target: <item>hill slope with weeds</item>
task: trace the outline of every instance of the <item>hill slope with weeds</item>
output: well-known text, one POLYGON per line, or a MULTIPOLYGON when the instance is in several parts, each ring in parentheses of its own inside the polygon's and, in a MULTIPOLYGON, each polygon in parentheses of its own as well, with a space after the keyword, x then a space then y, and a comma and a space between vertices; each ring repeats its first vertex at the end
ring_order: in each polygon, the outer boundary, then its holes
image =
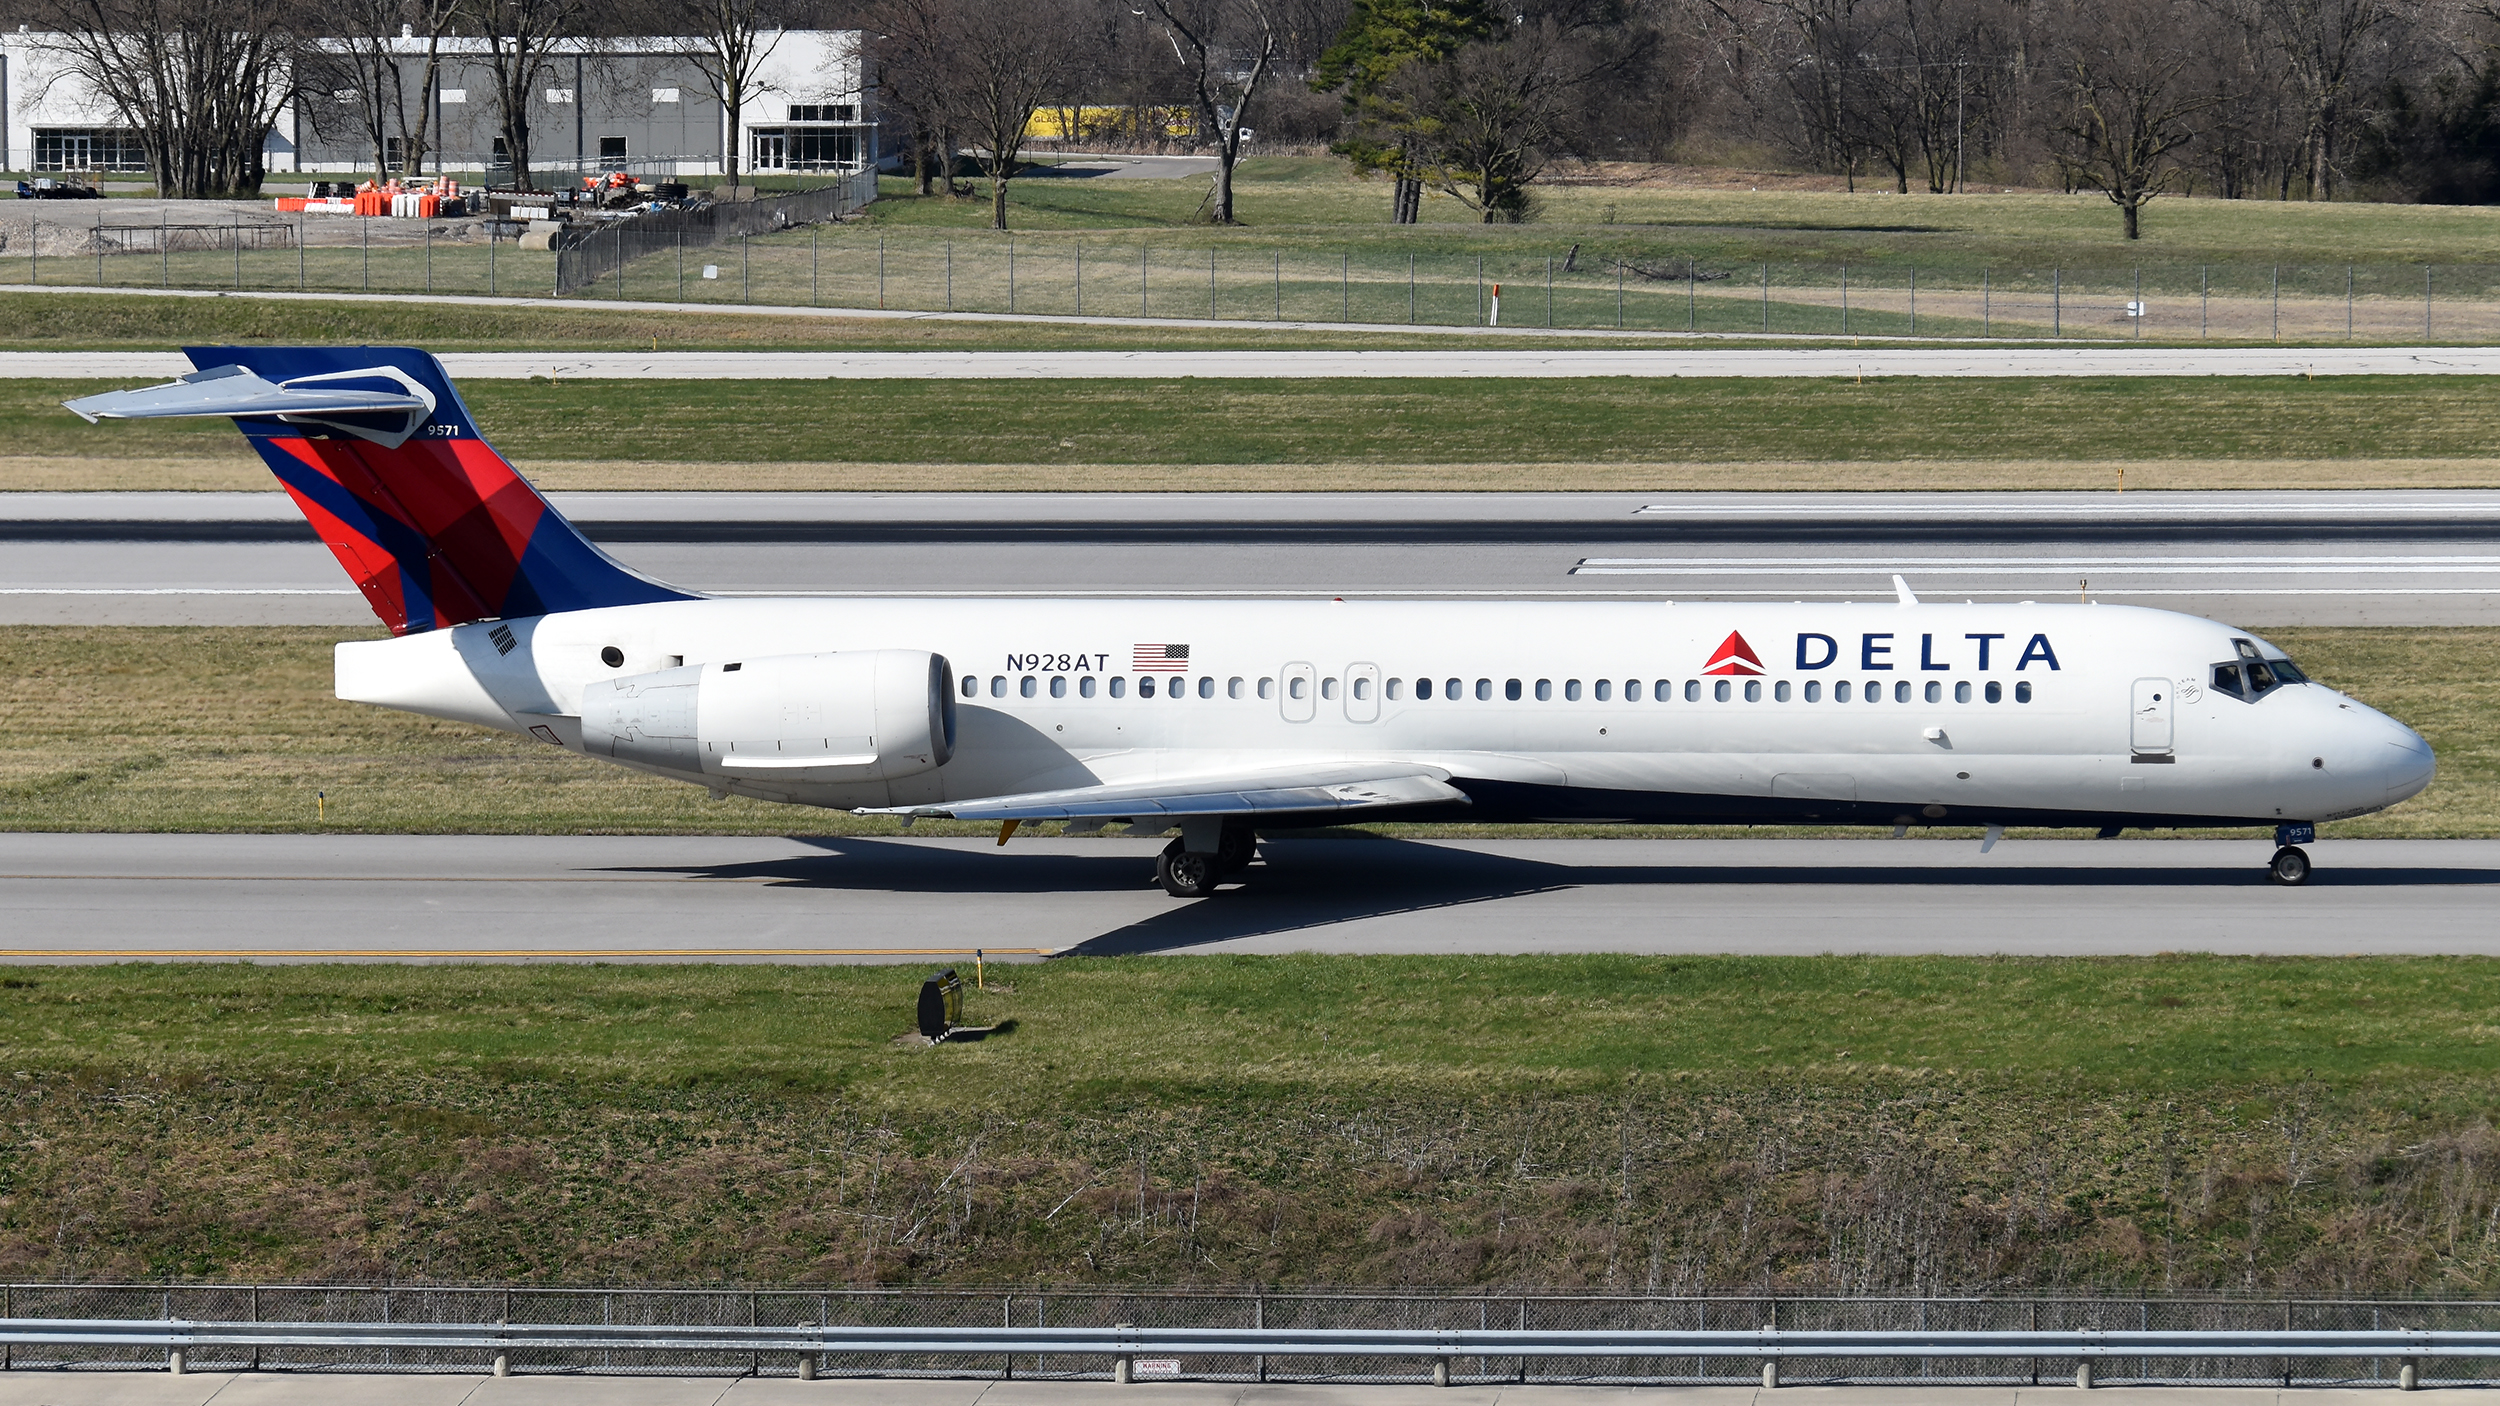
POLYGON ((1194 958, 1073 961, 1013 970, 1014 989, 973 994, 969 1018, 1017 1024, 978 1045, 901 1044, 918 970, 755 967, 111 967, 19 969, 0 990, 7 1136, 0 1150, 0 1272, 11 1276, 993 1283, 1044 1281, 1775 1288, 1862 1291, 1980 1285, 2488 1292, 2500 1271, 2499 963, 2471 960, 1570 958, 1194 958))

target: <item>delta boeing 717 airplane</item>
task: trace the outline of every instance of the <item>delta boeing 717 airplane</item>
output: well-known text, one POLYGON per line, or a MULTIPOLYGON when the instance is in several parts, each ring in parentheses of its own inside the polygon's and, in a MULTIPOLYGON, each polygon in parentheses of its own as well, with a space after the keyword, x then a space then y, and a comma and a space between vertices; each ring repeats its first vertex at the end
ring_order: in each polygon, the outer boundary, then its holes
POLYGON ((1360 821, 1983 826, 1983 851, 2010 825, 2092 830, 2273 827, 2275 881, 2303 883, 2315 824, 2368 814, 2422 791, 2434 773, 2432 750, 2407 726, 2306 677, 2282 651, 2249 632, 2186 614, 2094 604, 1922 604, 1896 576, 1896 599, 1861 604, 773 599, 709 597, 642 577, 589 543, 486 442, 435 357, 405 348, 191 348, 196 371, 172 383, 69 401, 87 420, 231 416, 394 636, 335 647, 337 697, 506 731, 727 795, 893 816, 994 822, 1065 821, 1073 834, 1116 822, 1177 835, 1157 860, 1156 880, 1175 897, 1204 897, 1250 864, 1258 832, 1360 821))

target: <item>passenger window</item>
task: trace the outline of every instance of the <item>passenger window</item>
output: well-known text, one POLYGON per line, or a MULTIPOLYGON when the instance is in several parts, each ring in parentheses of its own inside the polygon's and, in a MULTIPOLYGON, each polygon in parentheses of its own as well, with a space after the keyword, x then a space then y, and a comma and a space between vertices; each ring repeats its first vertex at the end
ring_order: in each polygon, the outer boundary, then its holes
POLYGON ((1227 698, 1236 700, 1243 699, 1245 692, 1245 679, 1236 676, 1229 679, 1226 686, 1227 698))
POLYGON ((1522 698, 1523 690, 1523 685, 1521 680, 1514 678, 1506 681, 1504 691, 1505 701, 1518 701, 1522 698))
POLYGON ((1156 682, 1152 676, 1141 676, 1137 682, 1137 696, 1141 698, 1150 698, 1156 696, 1156 682))
POLYGON ((1852 685, 1850 681, 1842 680, 1835 683, 1833 687, 1833 698, 1835 702, 1846 702, 1851 701, 1852 693, 1852 685))
POLYGON ((1392 677, 1384 681, 1385 698, 1394 702, 1403 698, 1404 680, 1392 677))
POLYGON ((1653 688, 1653 697, 1656 702, 1664 703, 1672 700, 1673 694, 1673 680, 1661 680, 1654 681, 1653 688))
POLYGON ((1805 684, 1803 693, 1804 701, 1811 703, 1820 701, 1822 693, 1822 684, 1818 681, 1809 681, 1805 684))
POLYGON ((1926 683, 1924 690, 1924 700, 1929 703, 1937 703, 1942 701, 1943 689, 1940 682, 1931 680, 1926 683))
POLYGON ((1068 686, 1066 676, 1052 676, 1049 685, 1049 693, 1052 698, 1063 698, 1067 696, 1068 686))
POLYGON ((2015 701, 2026 704, 2032 700, 2033 692, 2033 685, 2028 681, 2017 682, 2015 689, 2015 701))
POLYGON ((978 676, 965 676, 961 683, 961 695, 968 698, 977 696, 980 684, 978 676))
MULTIPOLYGON (((1862 694, 1863 700, 1871 704, 1880 703, 1884 697, 1883 682, 1870 680, 1865 683, 1862 694)), ((1906 699, 1907 683, 1901 686, 1906 699)))
POLYGON ((1213 676, 1201 676, 1198 682, 1197 689, 1198 696, 1202 699, 1211 699, 1215 696, 1216 682, 1213 676))
POLYGON ((1112 698, 1120 698, 1125 696, 1127 691, 1127 682, 1124 676, 1115 676, 1110 679, 1109 686, 1109 693, 1112 698))
POLYGON ((2003 692, 2002 684, 1997 681, 1991 681, 1986 684, 1984 695, 1985 701, 1991 704, 2002 702, 2003 692))
POLYGON ((1363 678, 1358 678, 1352 681, 1351 689, 1352 697, 1357 700, 1367 700, 1370 696, 1370 680, 1363 678))
POLYGON ((1274 679, 1270 677, 1263 677, 1258 681, 1256 689, 1257 697, 1263 700, 1270 699, 1274 696, 1274 679))
POLYGON ((2214 691, 2242 698, 2246 697, 2239 666, 2234 663, 2215 664, 2212 674, 2212 686, 2214 691))
POLYGON ((1600 702, 1611 701, 1612 685, 1611 680, 1596 680, 1593 686, 1594 700, 1600 702))
POLYGON ((1721 679, 1716 682, 1713 689, 1715 701, 1722 702, 1730 701, 1732 694, 1732 686, 1729 680, 1721 679))
POLYGON ((1419 700, 1429 700, 1434 696, 1433 681, 1429 678, 1418 678, 1415 682, 1415 697, 1419 700))
POLYGON ((1791 696, 1791 684, 1787 681, 1783 680, 1776 683, 1774 689, 1774 700, 1781 702, 1789 701, 1791 696))
POLYGON ((1038 695, 1038 679, 1034 676, 1023 676, 1020 680, 1018 688, 1020 696, 1030 699, 1038 695))
POLYGON ((992 676, 990 683, 990 696, 995 697, 1005 697, 1007 690, 1007 679, 1003 676, 992 676))
POLYGON ((1324 699, 1334 700, 1337 696, 1337 679, 1333 676, 1320 680, 1320 696, 1324 699))
POLYGON ((1288 697, 1295 699, 1304 698, 1307 681, 1299 677, 1288 679, 1287 687, 1288 697))
POLYGON ((1170 681, 1167 687, 1167 695, 1174 700, 1180 700, 1187 696, 1189 689, 1189 681, 1185 678, 1175 678, 1170 681))
POLYGON ((1478 701, 1489 701, 1492 696, 1492 682, 1488 679, 1480 678, 1475 683, 1475 696, 1478 701))
POLYGON ((1762 686, 1760 680, 1748 680, 1745 685, 1744 692, 1745 702, 1759 702, 1762 697, 1762 686))
POLYGON ((1553 687, 1550 680, 1541 679, 1536 682, 1534 693, 1537 701, 1551 701, 1553 694, 1553 687))
POLYGON ((1640 680, 1627 678, 1624 682, 1624 700, 1628 702, 1636 702, 1641 701, 1642 693, 1642 684, 1640 680))
POLYGON ((1457 701, 1462 697, 1462 681, 1454 678, 1445 681, 1443 695, 1446 700, 1457 701))
POLYGON ((1701 685, 1699 680, 1687 680, 1683 690, 1685 701, 1699 701, 1701 685))
POLYGON ((1908 680, 1896 681, 1894 692, 1894 702, 1905 703, 1911 700, 1912 686, 1908 680))
POLYGON ((1972 691, 1971 684, 1967 681, 1957 681, 1954 688, 1954 699, 1956 703, 1969 703, 1972 698, 1972 691))
POLYGON ((1097 680, 1091 675, 1080 677, 1078 688, 1080 696, 1087 698, 1095 697, 1097 690, 1097 680))
POLYGON ((1564 688, 1564 696, 1566 701, 1579 701, 1582 695, 1582 688, 1581 681, 1574 679, 1566 681, 1564 688))

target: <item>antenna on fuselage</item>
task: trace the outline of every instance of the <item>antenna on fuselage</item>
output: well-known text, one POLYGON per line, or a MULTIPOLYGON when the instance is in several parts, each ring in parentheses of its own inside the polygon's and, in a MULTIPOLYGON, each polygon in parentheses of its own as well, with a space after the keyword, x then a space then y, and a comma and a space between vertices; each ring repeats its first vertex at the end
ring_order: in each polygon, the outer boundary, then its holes
POLYGON ((1918 600, 1902 575, 1894 574, 1892 579, 1898 598, 1898 603, 1903 606, 1913 606, 1919 604, 1918 600))

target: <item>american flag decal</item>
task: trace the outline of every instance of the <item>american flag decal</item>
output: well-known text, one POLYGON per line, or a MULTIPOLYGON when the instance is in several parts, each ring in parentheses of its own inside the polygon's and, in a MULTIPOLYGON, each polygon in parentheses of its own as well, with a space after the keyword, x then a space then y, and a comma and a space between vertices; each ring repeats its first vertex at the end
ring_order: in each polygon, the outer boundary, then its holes
POLYGON ((1190 646, 1186 644, 1141 644, 1133 646, 1132 670, 1139 672, 1187 672, 1189 666, 1190 646))

